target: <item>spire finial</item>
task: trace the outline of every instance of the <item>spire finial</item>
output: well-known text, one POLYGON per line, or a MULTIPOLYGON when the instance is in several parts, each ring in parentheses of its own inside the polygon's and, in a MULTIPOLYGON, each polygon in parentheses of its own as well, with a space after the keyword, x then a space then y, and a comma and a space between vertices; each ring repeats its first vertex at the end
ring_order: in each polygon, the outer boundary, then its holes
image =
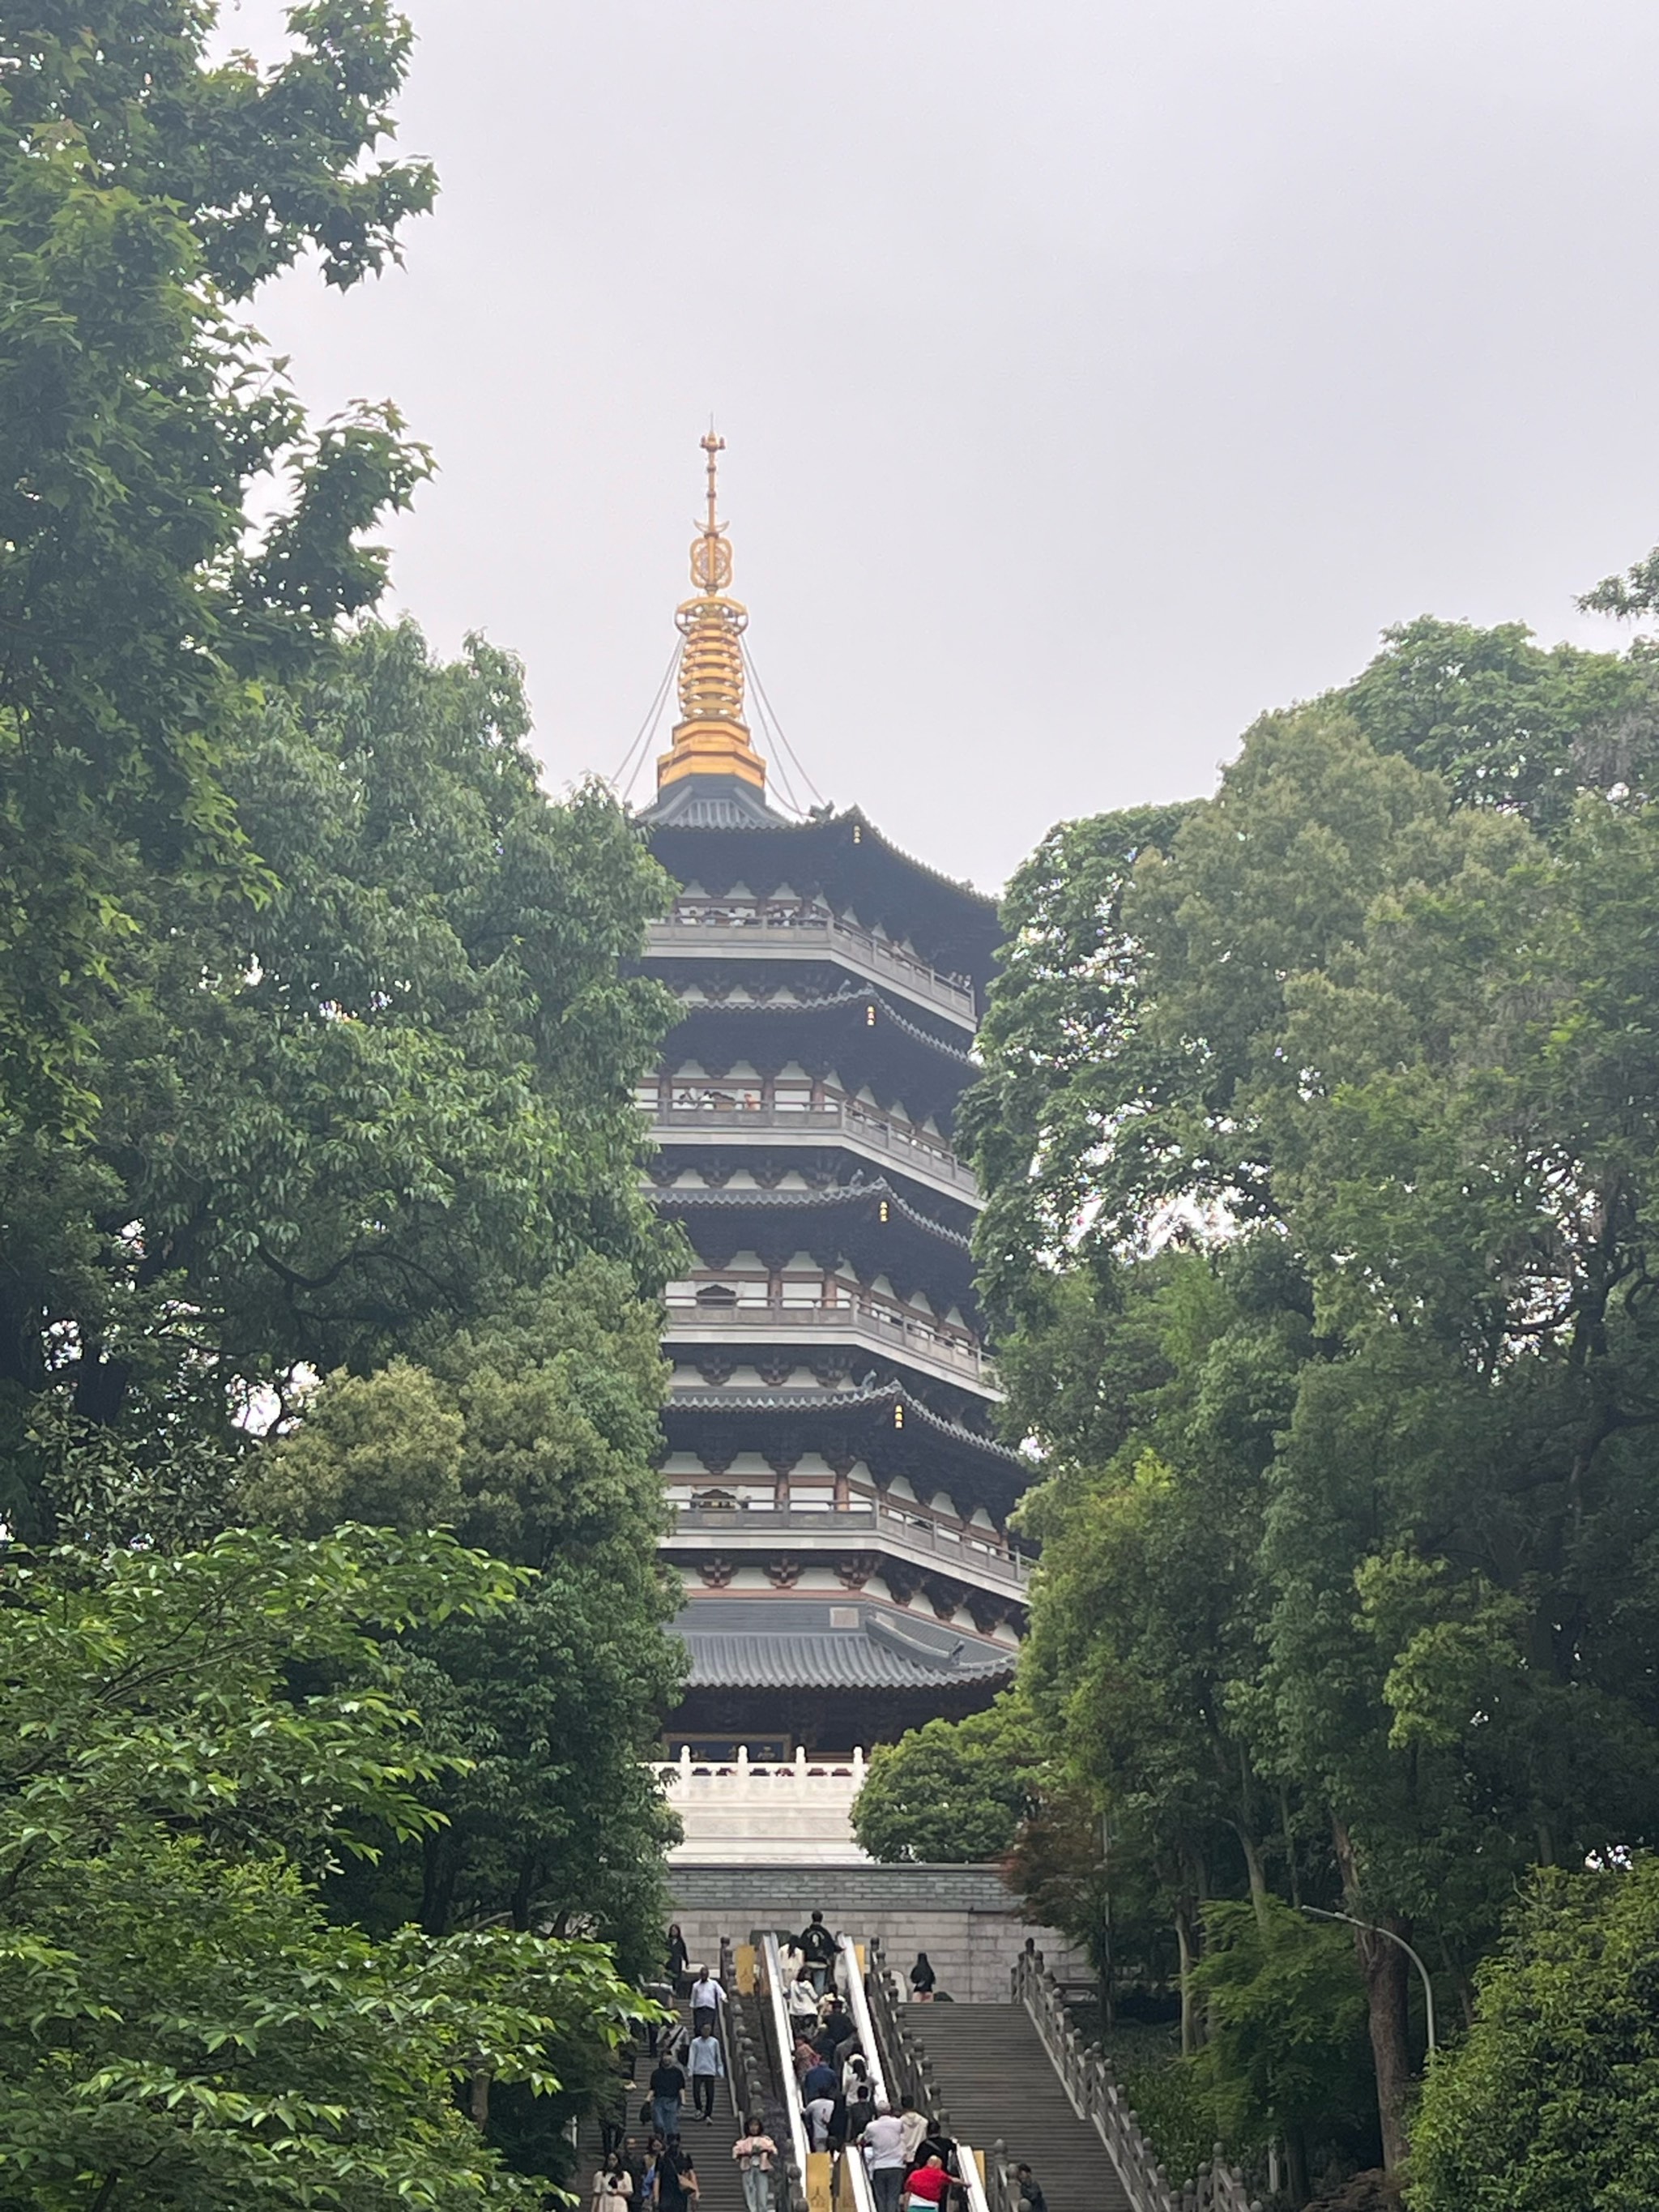
POLYGON ((744 718, 744 673, 741 638, 748 619, 746 608, 725 594, 732 575, 732 554, 718 514, 717 457, 726 447, 712 421, 700 444, 706 456, 707 514, 690 548, 690 576, 702 596, 683 602, 675 617, 684 641, 678 675, 681 720, 674 726, 672 750, 658 760, 659 790, 686 775, 725 774, 763 792, 766 765, 754 750, 744 718))
POLYGON ((692 544, 690 560, 691 580, 706 594, 712 595, 724 590, 732 579, 732 552, 717 515, 717 455, 725 449, 726 441, 715 433, 712 418, 709 429, 699 442, 706 454, 708 514, 699 536, 692 544))

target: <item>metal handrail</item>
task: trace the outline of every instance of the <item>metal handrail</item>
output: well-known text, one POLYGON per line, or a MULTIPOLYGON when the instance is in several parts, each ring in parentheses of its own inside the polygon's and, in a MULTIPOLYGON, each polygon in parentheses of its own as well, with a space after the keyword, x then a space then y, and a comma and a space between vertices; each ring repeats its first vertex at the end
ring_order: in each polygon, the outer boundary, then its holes
POLYGON ((789 2127, 793 2152, 805 2191, 808 2151, 808 2139, 793 2061, 794 2041, 788 2025, 781 1954, 775 1933, 763 1933, 760 1945, 770 2017, 778 2057, 778 2090, 789 2127))
POLYGON ((962 2183, 969 2212, 991 2212, 985 2180, 981 2173, 976 2156, 971 2146, 960 2137, 956 2139, 957 2177, 962 2183))
POLYGON ((1213 2160, 1204 2164, 1193 2181, 1176 2188, 1159 2163, 1116 2079, 1110 2062, 1098 2048, 1085 2045, 1066 2011, 1056 1982, 1044 1966, 1042 1954, 1033 1948, 1021 1954, 1012 1972, 1013 1999, 1024 2003, 1073 2107, 1099 2134, 1135 2212, 1261 2212, 1260 2205, 1251 2202, 1239 2170, 1226 2164, 1218 2142, 1213 2160))
POLYGON ((852 1938, 843 1934, 837 1940, 842 1957, 845 1993, 854 2028, 867 2069, 878 2108, 890 2100, 880 2047, 865 1987, 865 1974, 858 1956, 857 1945, 852 1938))

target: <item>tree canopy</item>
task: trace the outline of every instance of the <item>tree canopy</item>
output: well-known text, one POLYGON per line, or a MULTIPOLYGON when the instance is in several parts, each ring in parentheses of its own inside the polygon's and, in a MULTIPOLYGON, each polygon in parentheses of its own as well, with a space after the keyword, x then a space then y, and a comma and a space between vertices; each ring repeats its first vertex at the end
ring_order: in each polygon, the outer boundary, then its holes
POLYGON ((344 2201, 362 2208, 541 2203, 541 2186, 507 2172, 471 2118, 496 2080, 556 2090, 560 2049, 618 2038, 633 1998, 599 1947, 488 1932, 434 1941, 408 1929, 378 1941, 328 1915, 318 1882, 338 1856, 363 1853, 375 1832, 421 1836, 440 1826, 428 1792, 447 1763, 420 1729, 395 1632, 511 1608, 512 1572, 445 1537, 344 1531, 308 1546, 254 1532, 225 1534, 198 1553, 13 1556, 4 1567, 0 1652, 9 1697, 0 1757, 0 1999, 9 2027, 0 2053, 0 2191, 9 2203, 201 2208, 344 2201), (296 1670, 322 1685, 295 1693, 296 1670))
POLYGON ((1400 2164, 1422 2038, 1402 1937, 1432 1962, 1447 2021, 1471 2014, 1476 1972, 1529 1869, 1605 1858, 1659 1837, 1654 1302, 1658 1079, 1649 655, 1541 650, 1515 626, 1485 632, 1425 620, 1401 628, 1352 686, 1258 722, 1210 800, 1060 825, 1010 886, 1006 947, 982 1035, 987 1066, 963 1115, 988 1201, 979 1234, 982 1278, 1000 1322, 1010 1433, 1040 1448, 1045 1473, 1020 1510, 1045 1559, 1016 1696, 1032 1718, 1050 1800, 1106 1814, 1110 1858, 1071 1884, 1084 1936, 1111 1895, 1120 1961, 1153 1955, 1159 1918, 1176 1929, 1191 2047, 1223 2023, 1216 1899, 1239 1900, 1267 1940, 1280 1901, 1352 1913, 1387 2162, 1400 2164))

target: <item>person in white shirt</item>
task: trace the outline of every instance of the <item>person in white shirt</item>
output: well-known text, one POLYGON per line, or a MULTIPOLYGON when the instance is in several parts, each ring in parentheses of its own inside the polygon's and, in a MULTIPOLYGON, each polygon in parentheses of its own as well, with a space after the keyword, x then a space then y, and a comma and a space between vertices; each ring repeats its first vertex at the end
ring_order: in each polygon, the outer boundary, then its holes
POLYGON ((786 2001, 792 2027, 799 2036, 811 2036, 818 2024, 818 1994, 803 1968, 788 1985, 786 1993, 786 2001))
POLYGON ((811 2130, 811 2148, 820 2152, 828 2148, 830 2126, 834 2112, 834 2100, 827 2095, 820 2095, 809 2101, 805 2107, 805 2116, 811 2130))
POLYGON ((928 2119, 915 2109, 913 2100, 907 2098, 901 2100, 900 2118, 902 2129, 903 2158, 907 2170, 914 2165, 920 2146, 928 2133, 928 2119))
POLYGON ((693 1985, 690 1995, 694 2035, 713 2033, 720 2009, 724 2003, 726 1994, 721 1985, 705 1967, 693 1985))
POLYGON ((878 2212, 898 2212, 903 2178, 908 2166, 903 2150, 904 2126, 901 2116, 890 2112, 879 2112, 864 2130, 860 2144, 869 2172, 878 2212))

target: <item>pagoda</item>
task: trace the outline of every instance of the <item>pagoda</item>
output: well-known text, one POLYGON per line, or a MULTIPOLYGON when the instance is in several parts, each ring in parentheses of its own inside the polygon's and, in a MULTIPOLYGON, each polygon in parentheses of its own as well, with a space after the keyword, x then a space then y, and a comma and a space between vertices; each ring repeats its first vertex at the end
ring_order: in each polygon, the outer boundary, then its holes
POLYGON ((730 594, 732 550, 716 507, 718 437, 707 436, 708 508, 690 554, 695 593, 679 609, 678 717, 643 823, 652 848, 678 886, 671 915, 651 929, 647 963, 680 1006, 651 1095, 653 1202, 684 1231, 695 1263, 667 1291, 669 1559, 684 1577, 689 1687, 666 1734, 669 1756, 708 1760, 838 1759, 934 1717, 957 1717, 983 1705, 1009 1680, 1027 1601, 1029 1565, 1006 1528, 1027 1468, 992 1432, 999 1391, 983 1346, 969 1238, 981 1197, 951 1139, 957 1102, 975 1073, 974 1037, 999 933, 994 902, 899 853, 856 807, 794 818, 775 805, 744 716, 746 608, 730 594))

